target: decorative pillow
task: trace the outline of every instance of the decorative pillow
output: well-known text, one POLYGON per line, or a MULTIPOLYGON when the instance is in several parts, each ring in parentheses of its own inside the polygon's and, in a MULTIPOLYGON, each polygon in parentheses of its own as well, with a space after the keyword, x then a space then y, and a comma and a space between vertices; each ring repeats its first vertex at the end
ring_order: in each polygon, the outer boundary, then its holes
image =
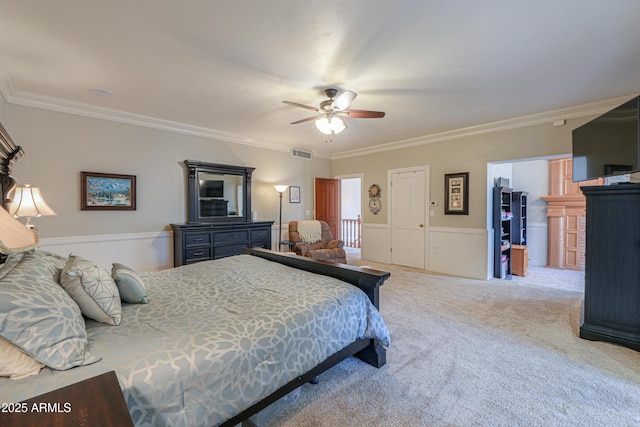
POLYGON ((38 361, 54 369, 63 370, 77 366, 90 364, 100 360, 86 351, 87 337, 84 320, 78 306, 58 284, 60 273, 66 258, 47 252, 37 250, 33 252, 11 254, 0 268, 0 334, 5 338, 38 361))
POLYGON ((140 276, 132 269, 124 265, 117 263, 113 263, 112 268, 111 275, 117 286, 122 300, 128 303, 148 303, 146 288, 140 276))
POLYGON ((121 305, 120 296, 116 285, 107 270, 101 266, 84 258, 71 254, 68 259, 61 273, 60 284, 78 305, 84 315, 94 320, 112 325, 118 325, 121 320, 121 305))
POLYGON ((4 338, 0 336, 0 377, 8 377, 12 379, 18 379, 33 375, 37 375, 45 365, 37 361, 30 356, 23 352, 16 346, 4 338))

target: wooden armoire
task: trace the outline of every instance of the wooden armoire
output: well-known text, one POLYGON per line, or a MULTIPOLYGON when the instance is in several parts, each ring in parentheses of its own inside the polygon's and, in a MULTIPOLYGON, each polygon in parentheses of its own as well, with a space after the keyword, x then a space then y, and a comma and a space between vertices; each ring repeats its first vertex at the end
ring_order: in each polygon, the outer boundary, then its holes
POLYGON ((572 178, 572 158, 566 158, 549 160, 549 195, 540 198, 547 202, 548 236, 547 267, 576 270, 584 270, 586 227, 586 200, 579 188, 584 186, 603 185, 605 180, 601 179, 573 183, 572 178))

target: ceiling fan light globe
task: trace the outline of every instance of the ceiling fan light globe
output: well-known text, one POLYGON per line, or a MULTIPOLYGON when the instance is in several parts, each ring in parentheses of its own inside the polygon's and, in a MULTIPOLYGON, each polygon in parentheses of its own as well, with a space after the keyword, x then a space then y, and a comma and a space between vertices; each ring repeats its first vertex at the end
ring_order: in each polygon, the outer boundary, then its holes
POLYGON ((323 117, 316 120, 315 123, 316 127, 323 133, 328 135, 332 134, 336 134, 341 132, 347 128, 346 124, 343 119, 336 117, 323 117))
POLYGON ((338 117, 332 117, 331 122, 331 128, 333 133, 336 134, 341 132, 347 128, 346 122, 342 119, 338 117))

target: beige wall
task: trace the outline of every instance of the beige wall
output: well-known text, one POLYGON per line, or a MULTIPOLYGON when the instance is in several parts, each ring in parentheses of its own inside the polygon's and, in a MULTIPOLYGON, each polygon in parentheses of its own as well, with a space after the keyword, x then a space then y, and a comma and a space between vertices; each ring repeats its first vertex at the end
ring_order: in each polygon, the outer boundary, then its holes
POLYGON ((426 165, 430 165, 430 199, 439 202, 435 209, 435 216, 431 218, 430 226, 486 229, 487 163, 567 154, 571 152, 571 130, 587 121, 589 118, 569 120, 565 126, 555 127, 551 123, 496 132, 484 135, 466 137, 443 142, 427 144, 357 157, 334 160, 332 164, 332 171, 334 176, 360 173, 364 174, 364 189, 375 183, 381 185, 383 193, 383 208, 379 214, 374 215, 366 208, 369 197, 365 196, 363 219, 364 223, 387 224, 389 190, 387 186, 387 170, 426 165), (469 216, 453 215, 444 215, 444 173, 470 172, 469 185, 470 195, 469 216))
POLYGON ((252 209, 257 211, 259 220, 278 220, 279 200, 272 184, 281 183, 301 186, 301 204, 289 204, 286 192, 283 204, 283 223, 304 217, 305 210, 313 210, 313 178, 331 176, 331 161, 326 159, 305 160, 291 157, 290 153, 219 141, 177 133, 22 106, 2 102, 0 106, 1 121, 17 145, 21 145, 27 154, 14 165, 13 174, 19 185, 27 182, 40 187, 47 201, 59 215, 33 219, 43 238, 58 237, 146 232, 166 230, 169 223, 186 221, 186 179, 183 164, 185 159, 254 167, 252 209), (80 211, 80 171, 129 174, 137 176, 137 211, 80 211))

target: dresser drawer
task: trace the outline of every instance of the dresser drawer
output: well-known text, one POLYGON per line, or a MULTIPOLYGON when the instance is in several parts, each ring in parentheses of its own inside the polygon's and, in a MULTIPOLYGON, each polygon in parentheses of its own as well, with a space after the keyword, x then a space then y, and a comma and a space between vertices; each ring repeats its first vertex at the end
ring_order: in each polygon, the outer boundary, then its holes
POLYGON ((251 230, 251 241, 254 242, 261 241, 259 242, 265 241, 269 241, 270 239, 270 234, 268 229, 258 229, 256 230, 251 230))
POLYGON ((188 224, 171 224, 174 234, 174 266, 177 266, 236 255, 244 253, 244 247, 254 247, 271 248, 272 227, 273 221, 264 221, 260 222, 243 222, 188 224))
POLYGON ((222 244, 235 243, 243 243, 249 241, 249 230, 240 230, 236 231, 221 232, 214 233, 213 237, 214 241, 214 245, 222 244))
POLYGON ((243 254, 244 248, 248 245, 244 244, 235 244, 237 245, 216 246, 214 250, 214 259, 235 255, 243 254))
POLYGON ((185 261, 190 262, 194 260, 203 260, 212 258, 211 249, 210 245, 205 247, 199 247, 189 248, 185 249, 185 261))
POLYGON ((211 233, 185 233, 184 240, 185 238, 185 246, 206 245, 211 245, 211 233))

